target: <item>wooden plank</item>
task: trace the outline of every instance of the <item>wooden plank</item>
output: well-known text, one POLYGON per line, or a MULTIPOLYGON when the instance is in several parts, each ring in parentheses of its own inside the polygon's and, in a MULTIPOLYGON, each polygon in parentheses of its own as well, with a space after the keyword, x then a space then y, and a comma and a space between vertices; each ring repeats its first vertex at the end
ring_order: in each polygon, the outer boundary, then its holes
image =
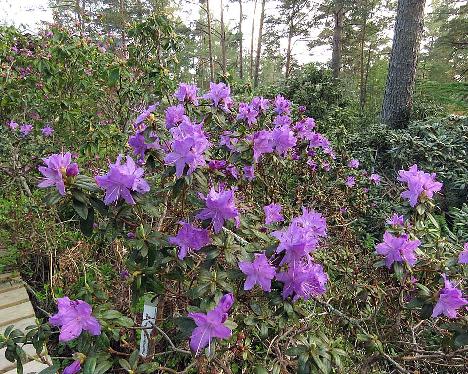
MULTIPOLYGON (((25 332, 26 327, 34 325, 36 325, 36 320, 35 315, 34 317, 30 317, 23 319, 20 320, 14 323, 11 324, 13 324, 15 329, 18 329, 24 332, 25 332)), ((3 333, 4 333, 5 329, 10 325, 5 325, 0 328, 0 332, 3 333)))
POLYGON ((29 301, 29 297, 24 287, 23 287, 16 289, 12 289, 1 294, 0 295, 0 310, 29 301))
POLYGON ((23 288, 23 285, 19 279, 9 282, 0 283, 0 299, 2 293, 8 292, 15 289, 23 288))
POLYGON ((28 317, 32 317, 36 315, 35 314, 31 304, 28 299, 28 301, 20 304, 3 309, 1 309, 0 316, 0 328, 4 326, 8 326, 28 317))
MULTIPOLYGON (((23 366, 23 374, 36 374, 48 367, 48 365, 35 361, 31 361, 23 366)), ((15 367, 14 369, 6 372, 5 374, 17 374, 17 371, 15 367)))
MULTIPOLYGON (((4 348, 0 350, 0 373, 3 371, 7 371, 16 368, 16 364, 11 362, 6 359, 4 355, 5 355, 6 348, 4 348)), ((35 350, 33 346, 29 344, 22 347, 28 356, 33 357, 37 357, 36 351, 35 350)), ((26 362, 30 361, 30 359, 28 359, 24 362, 26 362)))

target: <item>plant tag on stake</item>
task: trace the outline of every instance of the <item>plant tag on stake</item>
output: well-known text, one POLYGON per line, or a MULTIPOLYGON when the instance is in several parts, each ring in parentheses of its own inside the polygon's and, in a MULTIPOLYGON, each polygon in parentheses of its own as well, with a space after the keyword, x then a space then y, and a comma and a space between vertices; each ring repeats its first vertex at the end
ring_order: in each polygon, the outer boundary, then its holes
POLYGON ((147 300, 145 301, 141 325, 142 329, 140 343, 140 355, 143 357, 147 357, 149 350, 149 338, 151 335, 153 329, 150 327, 154 326, 156 317, 157 309, 157 299, 155 299, 154 302, 147 300))

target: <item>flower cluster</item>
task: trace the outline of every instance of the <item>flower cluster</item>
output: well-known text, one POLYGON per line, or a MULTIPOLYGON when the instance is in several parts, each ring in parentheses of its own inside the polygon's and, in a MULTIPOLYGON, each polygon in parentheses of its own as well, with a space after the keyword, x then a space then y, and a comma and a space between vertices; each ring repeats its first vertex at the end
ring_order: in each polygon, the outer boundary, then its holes
POLYGON ((416 262, 417 258, 416 257, 415 251, 421 243, 419 240, 410 240, 407 234, 399 236, 392 235, 389 231, 384 232, 384 241, 376 246, 376 252, 380 255, 385 256, 385 263, 388 268, 390 268, 394 262, 406 262, 409 266, 413 266, 416 262))
POLYGON ((73 177, 79 174, 78 164, 71 162, 72 156, 70 152, 63 154, 55 154, 43 159, 45 166, 39 166, 38 171, 45 177, 37 186, 41 188, 45 188, 55 186, 61 195, 65 195, 65 183, 69 177, 73 177))
POLYGON ((409 200, 411 207, 416 206, 420 197, 427 197, 428 199, 432 199, 435 192, 439 192, 442 188, 443 184, 437 181, 435 172, 430 174, 418 169, 417 165, 413 164, 408 170, 400 170, 399 173, 398 181, 406 183, 408 189, 400 194, 401 196, 409 200))

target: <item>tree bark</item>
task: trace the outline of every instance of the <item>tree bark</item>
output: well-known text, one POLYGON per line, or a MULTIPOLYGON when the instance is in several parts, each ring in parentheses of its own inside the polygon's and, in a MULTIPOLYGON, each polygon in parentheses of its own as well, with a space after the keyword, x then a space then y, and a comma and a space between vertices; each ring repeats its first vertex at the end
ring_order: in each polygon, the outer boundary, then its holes
POLYGON ((206 0, 207 23, 207 25, 208 31, 207 29, 208 37, 208 45, 209 59, 210 77, 210 81, 214 81, 214 66, 213 61, 212 40, 212 36, 211 21, 211 17, 209 5, 209 0, 206 0))
POLYGON ((266 0, 262 0, 261 16, 260 17, 259 31, 257 47, 256 56, 255 66, 254 87, 258 87, 259 69, 260 67, 261 49, 262 44, 263 26, 265 11, 265 4, 266 0))
POLYGON ((394 128, 401 128, 406 126, 410 118, 413 102, 413 93, 415 82, 417 61, 423 25, 423 19, 425 0, 399 0, 398 3, 393 42, 385 93, 382 107, 381 118, 383 122, 394 128))
POLYGON ((124 0, 120 0, 119 3, 120 22, 121 32, 121 43, 122 57, 125 58, 126 54, 126 41, 125 20, 125 7, 124 0))
MULTIPOLYGON (((361 32, 360 39, 360 112, 362 113, 364 109, 365 101, 365 71, 364 60, 366 33, 367 29, 368 13, 366 8, 363 16, 361 32)), ((367 1, 365 1, 363 6, 367 6, 367 1)))
POLYGON ((289 76, 291 65, 291 48, 292 40, 294 29, 293 19, 294 15, 292 13, 289 25, 288 35, 287 52, 286 59, 285 74, 285 78, 288 78, 289 76))
POLYGON ((254 12, 252 22, 251 34, 250 53, 250 78, 253 82, 253 72, 254 52, 254 41, 255 21, 255 17, 257 5, 257 0, 255 0, 254 7, 254 12))
POLYGON ((344 13, 344 9, 342 5, 338 3, 334 10, 334 28, 333 37, 332 60, 331 65, 333 73, 333 77, 336 79, 339 77, 341 69, 342 51, 342 36, 344 13))
POLYGON ((239 0, 239 38, 240 36, 239 45, 239 75, 240 79, 243 79, 243 38, 242 27, 243 15, 242 0, 239 0))
POLYGON ((220 0, 220 19, 221 35, 220 39, 222 58, 222 69, 223 75, 225 75, 227 70, 226 53, 226 36, 224 18, 224 9, 223 0, 220 0))

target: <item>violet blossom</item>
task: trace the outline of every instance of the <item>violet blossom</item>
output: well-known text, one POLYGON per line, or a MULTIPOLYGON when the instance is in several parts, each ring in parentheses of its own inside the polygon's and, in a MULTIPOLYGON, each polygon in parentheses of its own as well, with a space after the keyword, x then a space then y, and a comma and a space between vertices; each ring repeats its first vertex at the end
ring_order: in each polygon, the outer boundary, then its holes
POLYGON ((401 197, 408 199, 412 208, 418 203, 419 197, 424 196, 430 199, 432 199, 435 192, 439 192, 442 188, 443 184, 437 181, 435 172, 430 174, 418 169, 417 165, 413 164, 408 170, 400 170, 399 173, 398 181, 407 183, 408 189, 401 193, 401 197))
POLYGON ((263 208, 265 215, 265 224, 268 225, 272 223, 280 222, 284 221, 284 217, 281 214, 282 206, 279 204, 272 203, 263 207, 263 208))
POLYGON ((224 110, 228 110, 232 104, 232 100, 230 96, 230 87, 223 83, 218 83, 210 82, 210 91, 203 96, 206 99, 210 100, 213 106, 217 107, 221 105, 224 110))
POLYGON ((252 107, 258 112, 265 112, 268 110, 269 106, 269 100, 262 97, 257 96, 253 98, 251 102, 252 107))
POLYGON ((303 139, 311 140, 313 138, 314 134, 313 130, 315 127, 315 121, 313 118, 307 117, 300 120, 300 121, 295 124, 294 129, 297 133, 298 138, 303 139))
POLYGON ((276 127, 281 126, 287 125, 287 126, 291 125, 292 121, 290 117, 287 115, 279 115, 275 117, 273 123, 276 127))
POLYGON ((122 165, 122 156, 119 155, 115 163, 109 165, 109 170, 107 174, 95 177, 96 182, 101 189, 105 190, 104 204, 109 205, 119 200, 119 198, 123 198, 128 204, 134 205, 135 201, 131 193, 132 191, 143 194, 149 191, 150 187, 147 182, 143 177, 144 169, 137 166, 133 159, 129 156, 126 156, 126 162, 122 165))
POLYGON ((195 85, 188 84, 184 83, 180 83, 178 88, 176 92, 175 91, 174 96, 180 103, 186 102, 191 103, 196 106, 198 106, 198 87, 195 85))
POLYGON ((210 191, 206 196, 200 195, 205 202, 205 207, 201 212, 196 215, 197 219, 205 220, 210 219, 212 220, 214 232, 216 233, 220 232, 226 220, 234 219, 237 225, 239 224, 239 214, 235 204, 234 189, 225 190, 223 186, 219 186, 218 189, 211 187, 210 191))
POLYGON ((380 175, 374 173, 370 175, 369 180, 375 184, 376 185, 380 185, 381 181, 381 179, 380 175))
POLYGON ((269 263, 267 258, 264 253, 257 253, 253 262, 243 261, 238 264, 242 272, 247 276, 246 280, 244 284, 244 290, 251 290, 257 283, 264 291, 269 292, 271 291, 271 280, 275 277, 276 271, 274 266, 269 263))
POLYGON ((461 264, 468 264, 468 243, 467 241, 464 245, 464 247, 463 251, 460 252, 458 259, 458 263, 461 264))
POLYGON ((24 124, 20 126, 20 133, 25 137, 29 135, 33 130, 33 126, 30 124, 24 124))
POLYGON ((159 105, 159 103, 154 103, 156 104, 151 105, 140 114, 139 115, 136 119, 134 123, 134 126, 135 128, 146 120, 156 109, 159 105))
POLYGON ((227 313, 232 306, 233 300, 232 294, 228 294, 223 296, 216 307, 207 313, 189 313, 188 317, 192 318, 197 326, 192 332, 190 340, 190 348, 197 354, 210 343, 213 338, 226 339, 232 335, 232 331, 228 327, 224 325, 228 317, 227 313))
POLYGON ((208 167, 212 170, 221 170, 225 168, 227 164, 228 163, 224 160, 210 160, 208 164, 208 167))
POLYGON ((348 167, 355 169, 357 169, 358 168, 360 164, 359 160, 355 159, 351 159, 348 164, 348 167))
POLYGON ((7 124, 10 129, 10 130, 14 131, 15 130, 19 127, 19 124, 16 122, 12 120, 7 123, 9 124, 7 124))
POLYGON ((41 129, 42 135, 46 137, 51 137, 54 131, 54 130, 49 124, 47 125, 41 129))
POLYGON ((390 225, 394 227, 403 227, 404 225, 404 216, 402 215, 398 215, 397 213, 393 213, 393 214, 386 222, 387 225, 390 225))
POLYGON ((176 126, 182 122, 184 120, 185 116, 185 109, 183 105, 180 104, 176 106, 171 106, 166 109, 165 113, 166 129, 170 129, 176 126))
POLYGON ((62 374, 74 374, 78 373, 81 369, 81 361, 79 360, 75 360, 74 362, 69 365, 64 369, 62 374))
POLYGON ((183 260, 187 254, 189 250, 198 251, 210 243, 210 239, 208 230, 202 229, 197 228, 188 223, 184 222, 179 222, 182 226, 179 230, 176 236, 169 237, 169 243, 176 245, 180 248, 178 256, 179 260, 183 260))
POLYGON ((253 106, 252 106, 247 103, 239 103, 239 112, 237 116, 237 120, 245 120, 249 126, 257 122, 258 111, 253 108, 253 106))
POLYGON ((378 244, 375 248, 377 254, 385 256, 385 263, 388 268, 390 268, 394 262, 406 262, 409 266, 413 266, 416 262, 417 258, 416 257, 415 251, 421 243, 419 240, 410 240, 407 234, 404 234, 400 236, 393 236, 390 232, 386 231, 383 238, 383 242, 378 244))
POLYGON ((442 314, 450 318, 457 318, 457 309, 464 306, 468 304, 468 300, 463 297, 462 291, 453 285, 448 279, 445 274, 441 274, 444 280, 444 288, 440 291, 438 300, 433 310, 431 317, 435 318, 442 314))
POLYGON ((261 156, 265 154, 273 152, 274 146, 275 144, 273 139, 272 132, 267 130, 262 130, 255 133, 253 137, 253 151, 254 155, 253 156, 255 162, 258 162, 261 156))
POLYGON ((78 165, 71 162, 72 156, 70 152, 63 154, 54 154, 46 158, 43 158, 43 161, 46 166, 39 166, 38 169, 40 173, 45 177, 37 186, 41 188, 45 188, 55 186, 60 194, 63 196, 65 195, 65 183, 64 178, 75 176, 78 174, 78 165))
POLYGON ((275 111, 278 115, 286 114, 290 114, 291 106, 291 102, 280 95, 276 96, 276 97, 274 101, 275 111))
POLYGON ((279 126, 273 129, 272 134, 272 138, 275 149, 275 152, 279 155, 284 156, 288 151, 290 149, 296 145, 297 141, 295 137, 293 132, 288 125, 282 125, 284 126, 279 126))
POLYGON ((58 313, 49 318, 49 323, 53 326, 59 326, 60 330, 59 341, 64 342, 70 341, 80 336, 83 331, 86 331, 95 336, 100 335, 101 331, 101 326, 96 318, 92 316, 92 309, 90 305, 84 301, 80 300, 72 301, 68 297, 65 297, 57 299, 58 309, 58 313))
POLYGON ((251 166, 244 166, 243 168, 244 178, 249 181, 251 181, 255 178, 255 174, 254 167, 253 165, 251 166))
POLYGON ((355 186, 355 177, 353 176, 348 176, 346 180, 345 185, 350 188, 353 188, 351 187, 355 186))
POLYGON ((145 154, 147 150, 154 149, 160 149, 159 139, 155 136, 151 138, 152 142, 151 143, 147 143, 144 135, 142 131, 137 131, 134 135, 129 138, 128 142, 129 146, 133 149, 133 154, 138 157, 139 160, 144 160, 145 154))

